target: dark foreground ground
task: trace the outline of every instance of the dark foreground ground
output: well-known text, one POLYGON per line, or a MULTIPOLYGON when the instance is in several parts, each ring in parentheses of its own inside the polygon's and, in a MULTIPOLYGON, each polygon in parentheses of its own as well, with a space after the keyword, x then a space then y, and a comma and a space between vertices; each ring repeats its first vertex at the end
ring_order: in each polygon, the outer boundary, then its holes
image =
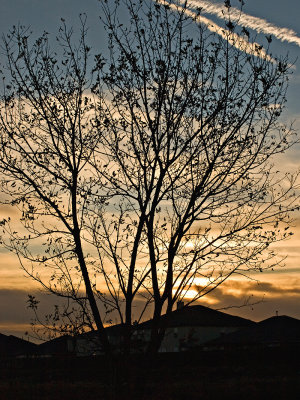
POLYGON ((0 359, 0 400, 92 400, 139 399, 152 400, 240 399, 267 399, 300 399, 300 351, 293 348, 275 349, 244 351, 197 352, 170 354, 160 354, 153 358, 138 356, 126 360, 119 357, 114 360, 108 360, 103 357, 83 358, 64 357, 37 359, 0 359))

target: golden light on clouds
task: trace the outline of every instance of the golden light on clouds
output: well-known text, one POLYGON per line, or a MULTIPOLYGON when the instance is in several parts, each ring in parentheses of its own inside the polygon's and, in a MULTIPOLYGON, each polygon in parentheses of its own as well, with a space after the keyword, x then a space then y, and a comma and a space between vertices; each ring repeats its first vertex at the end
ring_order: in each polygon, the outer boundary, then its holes
MULTIPOLYGON (((236 277, 227 281, 206 296, 199 300, 214 308, 221 308, 227 306, 239 307, 244 298, 253 297, 258 299, 265 298, 283 305, 282 298, 285 297, 286 303, 300 300, 300 282, 298 278, 300 270, 299 260, 300 256, 299 244, 300 234, 300 218, 295 223, 295 235, 287 242, 277 243, 272 247, 282 256, 289 256, 286 261, 286 268, 276 268, 272 273, 250 273, 251 281, 236 277)), ((23 299, 25 292, 37 291, 38 284, 26 276, 20 267, 18 258, 5 250, 1 250, 0 271, 0 291, 11 290, 11 295, 22 292, 23 299)), ((205 24, 210 31, 217 34, 242 51, 269 60, 274 61, 258 43, 250 43, 246 37, 242 37, 229 30, 225 29, 202 15, 198 16, 193 10, 187 10, 186 14, 201 23, 205 24)), ((187 289, 183 292, 184 300, 189 301, 201 295, 201 288, 206 288, 211 282, 206 278, 197 278, 192 282, 188 282, 187 289)), ((0 205, 0 219, 12 217, 14 229, 20 230, 22 226, 18 221, 18 210, 10 205, 0 205)), ((0 331, 3 329, 7 330, 14 324, 15 330, 20 332, 28 326, 16 312, 15 321, 6 321, 0 324, 0 331)), ((280 39, 298 44, 292 31, 283 31, 278 28, 274 35, 280 39)), ((190 4, 207 6, 206 11, 219 16, 214 7, 219 7, 207 1, 191 1, 190 4)), ((245 14, 240 13, 239 18, 246 26, 254 29, 251 23, 258 22, 245 14)), ((102 290, 104 278, 99 277, 97 281, 97 289, 102 290)), ((193 250, 194 244, 190 241, 185 244, 186 250, 193 250)), ((19 310, 27 305, 23 300, 18 303, 19 310)), ((272 32, 271 27, 267 26, 267 31, 255 29, 260 32, 272 32)), ((265 20, 260 19, 259 23, 264 24, 265 20)), ((172 293, 176 294, 176 285, 172 293)), ((159 3, 167 4, 166 0, 159 3)), ((174 9, 174 5, 170 4, 171 9, 174 9)), ((222 250, 222 241, 219 246, 222 250)), ((144 266, 143 259, 140 265, 144 266)), ((278 162, 281 168, 282 162, 278 162)), ((284 156, 287 161, 288 156, 284 156)), ((231 246, 227 242, 226 246, 231 246)))

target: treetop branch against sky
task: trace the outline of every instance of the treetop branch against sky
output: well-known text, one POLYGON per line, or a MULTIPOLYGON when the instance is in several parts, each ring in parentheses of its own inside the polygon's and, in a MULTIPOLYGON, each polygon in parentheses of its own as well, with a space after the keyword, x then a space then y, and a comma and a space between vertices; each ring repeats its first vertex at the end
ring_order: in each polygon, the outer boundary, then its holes
MULTIPOLYGON (((240 2, 227 3, 189 0, 185 16, 194 17, 193 24, 188 26, 176 19, 185 2, 160 2, 170 6, 158 17, 174 29, 172 37, 158 22, 156 34, 150 24, 140 25, 143 20, 131 20, 131 31, 119 26, 106 6, 100 8, 97 2, 90 2, 84 10, 79 2, 54 2, 50 8, 35 1, 15 2, 14 7, 5 5, 2 16, 5 33, 20 21, 24 25, 31 25, 33 32, 48 31, 31 49, 25 40, 18 44, 28 33, 17 27, 2 49, 1 64, 5 63, 5 52, 11 62, 12 82, 7 81, 2 106, 2 142, 3 204, 10 195, 13 202, 1 205, 1 219, 18 218, 18 205, 23 213, 23 224, 28 229, 27 237, 15 236, 21 227, 15 223, 10 233, 15 238, 11 245, 28 262, 47 264, 55 273, 43 275, 43 269, 28 271, 50 289, 76 301, 78 316, 76 330, 88 325, 96 316, 89 296, 82 295, 85 267, 94 270, 89 287, 109 310, 114 309, 116 321, 132 322, 145 300, 154 305, 156 316, 182 298, 188 301, 199 297, 203 303, 218 308, 265 299, 254 308, 236 309, 239 314, 258 319, 278 312, 300 317, 296 304, 299 299, 299 218, 294 223, 295 236, 289 241, 276 242, 290 233, 290 222, 284 212, 295 208, 291 189, 296 184, 289 174, 284 184, 277 172, 294 174, 299 166, 299 149, 296 145, 289 152, 282 154, 294 141, 294 133, 299 126, 299 100, 296 95, 300 82, 298 67, 299 41, 292 15, 281 21, 280 3, 250 1, 239 11, 240 2), (60 35, 62 58, 58 59, 49 50, 51 35, 56 33, 59 16, 67 20, 60 35), (89 42, 94 53, 103 53, 111 69, 102 71, 102 57, 98 58, 95 79, 90 85, 89 42), (73 42, 67 26, 78 26, 80 12, 85 12, 88 18, 81 17, 82 28, 79 40, 73 42), (177 32, 198 32, 199 43, 181 42, 177 32), (98 12, 112 36, 111 42, 104 37, 103 25, 95 16, 98 12), (287 103, 284 110, 287 70, 292 71, 287 103), (275 174, 271 180, 271 168, 264 163, 272 154, 275 174), (163 56, 159 49, 169 44, 175 49, 163 56), (260 274, 268 260, 275 271, 260 274), (287 254, 286 267, 282 268, 275 263, 287 254), (176 58, 182 45, 183 61, 176 58), (11 96, 14 89, 18 91, 20 98, 11 96), (240 279, 245 274, 251 278, 250 282, 240 279), (234 271, 240 274, 227 281, 234 271), (231 17, 224 26, 223 16, 231 17), (279 257, 271 260, 273 250, 279 257), (213 42, 206 40, 212 32, 213 42), (19 46, 17 57, 13 46, 19 46), (290 54, 287 63, 286 45, 290 54)), ((35 286, 19 272, 18 260, 2 247, 0 295, 4 299, 0 332, 22 331, 27 322, 19 309, 24 309, 27 291, 35 291, 35 286)), ((100 307, 100 317, 105 324, 105 310, 100 307)), ((290 2, 291 7, 300 7, 296 2, 290 2)))

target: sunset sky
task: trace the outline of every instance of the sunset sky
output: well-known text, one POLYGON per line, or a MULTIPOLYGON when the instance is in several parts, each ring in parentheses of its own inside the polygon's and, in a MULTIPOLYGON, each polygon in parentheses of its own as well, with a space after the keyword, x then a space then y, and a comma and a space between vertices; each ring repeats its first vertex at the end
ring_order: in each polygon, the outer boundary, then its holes
MULTIPOLYGON (((300 214, 295 215, 294 234, 290 240, 279 244, 276 249, 280 255, 287 256, 285 268, 279 268, 259 274, 251 274, 251 280, 242 280, 235 278, 221 287, 200 303, 219 309, 225 308, 231 313, 255 320, 262 320, 278 313, 292 316, 300 319, 300 214), (248 301, 257 305, 238 308, 227 308, 232 305, 239 306, 248 301)), ((287 104, 282 120, 293 123, 295 128, 300 132, 300 25, 299 21, 300 9, 300 0, 245 0, 243 23, 253 34, 257 34, 256 42, 265 43, 264 35, 273 34, 272 52, 277 55, 288 55, 294 65, 289 87, 287 104)), ((0 20, 1 33, 7 33, 12 26, 17 24, 30 25, 35 35, 41 34, 44 30, 55 36, 62 17, 67 24, 76 27, 79 13, 86 13, 89 30, 88 38, 91 46, 105 52, 103 45, 103 32, 99 18, 100 9, 97 0, 54 0, 50 1, 32 0, 0 0, 1 7, 0 20)), ((0 332, 6 334, 14 334, 21 336, 28 330, 31 314, 26 308, 27 293, 33 293, 36 289, 30 279, 26 278, 19 266, 17 257, 0 247, 0 332)), ((276 160, 282 171, 293 172, 300 168, 300 144, 276 160)), ((218 24, 222 1, 192 0, 189 5, 203 7, 205 17, 218 24)), ((6 206, 0 206, 0 219, 9 215, 13 218, 17 216, 13 208, 6 206)), ((49 305, 56 302, 48 296, 40 294, 42 301, 42 311, 47 312, 49 305)), ((239 6, 239 1, 233 0, 232 6, 239 6)))

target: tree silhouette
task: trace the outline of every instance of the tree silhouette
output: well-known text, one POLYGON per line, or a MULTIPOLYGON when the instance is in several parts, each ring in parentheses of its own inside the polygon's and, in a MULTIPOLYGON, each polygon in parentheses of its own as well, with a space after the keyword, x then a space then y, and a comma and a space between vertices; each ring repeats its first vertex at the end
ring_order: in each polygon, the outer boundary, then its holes
POLYGON ((297 205, 295 192, 297 176, 283 175, 274 170, 270 160, 296 142, 294 131, 278 122, 284 104, 289 70, 287 59, 276 59, 266 50, 252 42, 244 40, 230 20, 230 10, 220 35, 209 30, 201 21, 201 13, 193 15, 186 7, 172 6, 163 1, 152 2, 124 0, 120 3, 128 15, 128 24, 122 24, 119 1, 101 2, 102 19, 108 34, 109 59, 105 60, 97 54, 91 68, 84 17, 79 42, 74 46, 71 32, 63 25, 58 38, 60 54, 52 51, 46 33, 32 44, 25 28, 15 28, 5 40, 6 66, 1 106, 1 187, 7 202, 20 209, 23 228, 19 233, 6 219, 1 222, 6 235, 5 244, 18 254, 24 269, 48 291, 66 299, 65 310, 54 314, 54 320, 63 320, 64 329, 97 329, 104 349, 109 353, 109 344, 103 325, 111 311, 124 326, 124 351, 130 352, 133 319, 140 321, 146 311, 154 317, 148 351, 157 352, 164 334, 159 322, 163 312, 170 313, 175 303, 194 293, 187 303, 194 302, 212 291, 235 273, 243 275, 271 267, 278 262, 270 245, 289 236, 289 214, 297 205), (50 277, 42 274, 44 270, 51 271, 50 277))

